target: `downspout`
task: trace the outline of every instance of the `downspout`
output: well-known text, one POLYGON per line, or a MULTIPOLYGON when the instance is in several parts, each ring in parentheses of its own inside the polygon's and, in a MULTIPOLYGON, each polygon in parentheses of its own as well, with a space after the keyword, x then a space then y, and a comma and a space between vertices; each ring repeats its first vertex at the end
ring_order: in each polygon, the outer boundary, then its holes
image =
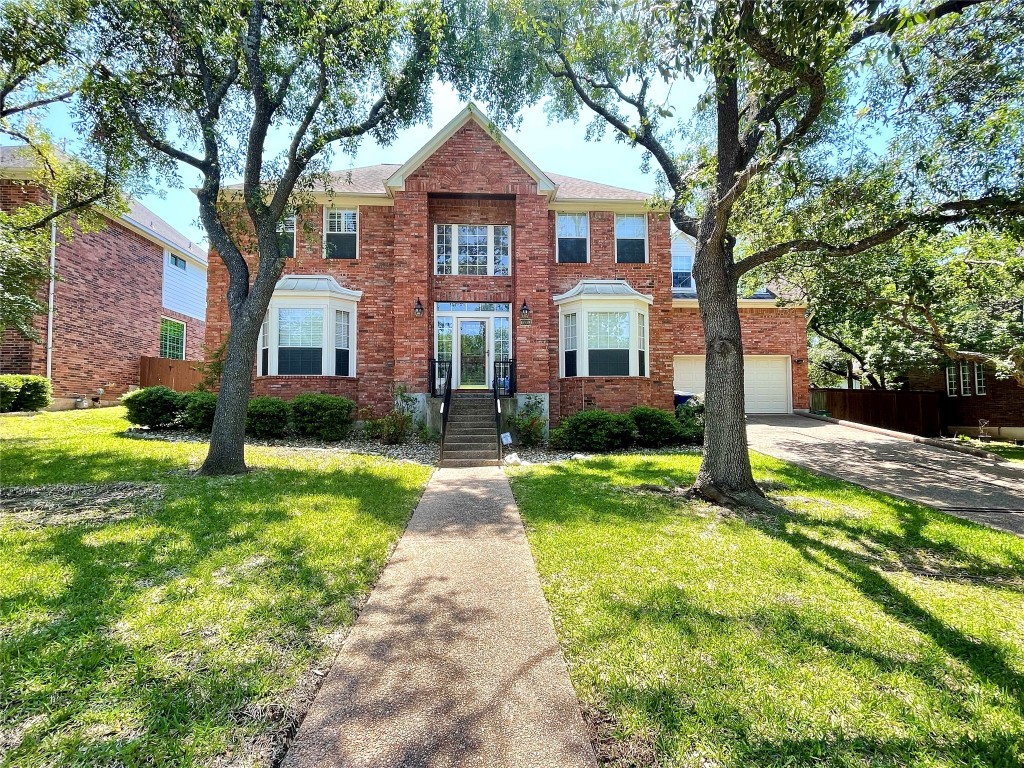
MULTIPOLYGON (((56 217, 51 222, 51 241, 49 267, 50 273, 49 279, 46 350, 46 378, 52 380, 53 327, 54 323, 55 295, 55 270, 57 239, 57 230, 56 217)), ((57 210, 57 196, 54 192, 52 199, 52 209, 55 214, 57 210)))

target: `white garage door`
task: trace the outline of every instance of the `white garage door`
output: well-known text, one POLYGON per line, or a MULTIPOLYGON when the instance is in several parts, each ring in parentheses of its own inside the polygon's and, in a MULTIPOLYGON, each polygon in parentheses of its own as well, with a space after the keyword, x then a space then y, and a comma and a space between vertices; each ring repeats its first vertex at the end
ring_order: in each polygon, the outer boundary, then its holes
MULTIPOLYGON (((791 413, 790 399, 791 389, 789 380, 790 360, 788 356, 744 356, 746 413, 791 413)), ((674 356, 674 386, 677 391, 689 393, 701 393, 705 391, 704 376, 705 356, 674 356)))

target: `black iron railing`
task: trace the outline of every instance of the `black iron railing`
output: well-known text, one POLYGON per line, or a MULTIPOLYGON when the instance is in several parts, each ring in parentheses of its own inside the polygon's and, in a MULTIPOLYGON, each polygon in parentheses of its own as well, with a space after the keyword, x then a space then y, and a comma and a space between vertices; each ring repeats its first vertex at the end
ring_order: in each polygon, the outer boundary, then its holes
MULTIPOLYGON (((437 361, 447 364, 443 367, 444 377, 441 385, 443 401, 441 408, 442 423, 441 440, 441 456, 444 457, 444 448, 451 407, 452 389, 451 385, 452 373, 452 366, 449 361, 437 361)), ((438 368, 434 370, 442 371, 438 368)))
POLYGON ((429 367, 429 384, 432 397, 443 397, 448 384, 450 384, 452 363, 451 360, 440 359, 431 359, 429 367))
POLYGON ((514 395, 516 391, 515 370, 515 361, 511 359, 498 360, 494 363, 493 380, 494 398, 503 397, 510 397, 514 395))

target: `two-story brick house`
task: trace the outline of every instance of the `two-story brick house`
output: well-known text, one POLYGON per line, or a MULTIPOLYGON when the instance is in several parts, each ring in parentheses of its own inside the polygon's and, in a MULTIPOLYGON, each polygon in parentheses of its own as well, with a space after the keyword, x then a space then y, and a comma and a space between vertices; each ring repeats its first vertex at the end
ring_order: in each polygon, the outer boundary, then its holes
MULTIPOLYGON (((544 172, 470 105, 403 165, 375 165, 336 174, 331 185, 282 227, 282 239, 290 253, 264 324, 254 378, 254 393, 290 397, 306 390, 342 394, 379 413, 389 408, 392 386, 401 383, 425 402, 436 385, 434 360, 452 361, 452 388, 465 391, 507 382, 507 360, 513 361, 517 396, 540 395, 552 422, 589 406, 623 410, 642 403, 671 409, 674 390, 703 391, 703 334, 689 273, 693 246, 677 233, 674 244, 667 213, 651 208, 648 194, 544 172)), ((785 412, 808 405, 804 309, 778 307, 768 294, 740 302, 748 364, 748 407, 753 411, 785 412)), ((219 259, 211 259, 207 344, 216 349, 228 329, 225 295, 228 274, 219 259)))
MULTIPOLYGON (((137 201, 132 201, 125 215, 110 215, 104 229, 85 233, 77 230, 69 240, 59 232, 51 234, 55 278, 40 297, 48 312, 38 317, 34 325, 41 342, 24 337, 11 328, 4 331, 0 345, 0 372, 40 375, 51 378, 55 408, 67 407, 96 398, 102 402, 116 402, 119 396, 140 383, 140 356, 201 360, 205 334, 207 254, 203 249, 137 201)), ((33 183, 33 156, 22 147, 0 147, 0 209, 10 211, 29 203, 48 203, 42 189, 33 183)))

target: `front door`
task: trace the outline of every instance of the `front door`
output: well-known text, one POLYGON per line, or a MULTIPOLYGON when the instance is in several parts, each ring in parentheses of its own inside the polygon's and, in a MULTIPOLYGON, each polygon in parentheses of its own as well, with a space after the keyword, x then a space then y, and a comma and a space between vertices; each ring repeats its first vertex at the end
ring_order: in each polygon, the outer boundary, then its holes
POLYGON ((465 389, 485 389, 488 384, 488 366, 489 346, 487 330, 488 322, 483 319, 460 319, 458 323, 459 350, 458 361, 458 387, 465 389))

